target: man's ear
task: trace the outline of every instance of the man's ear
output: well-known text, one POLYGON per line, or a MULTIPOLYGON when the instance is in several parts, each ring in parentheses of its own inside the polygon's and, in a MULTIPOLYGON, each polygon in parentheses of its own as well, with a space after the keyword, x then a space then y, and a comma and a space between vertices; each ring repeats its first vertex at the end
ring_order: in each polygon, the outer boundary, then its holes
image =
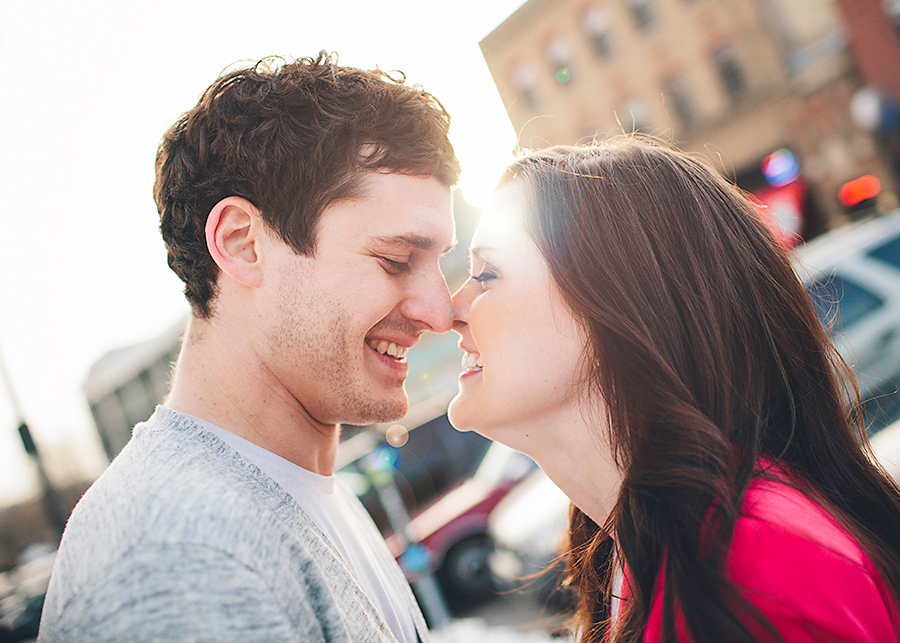
POLYGON ((211 256, 221 271, 239 283, 249 287, 258 286, 261 282, 261 264, 258 250, 264 225, 260 211, 249 201, 241 197, 231 196, 219 201, 209 213, 205 229, 206 243, 211 256))

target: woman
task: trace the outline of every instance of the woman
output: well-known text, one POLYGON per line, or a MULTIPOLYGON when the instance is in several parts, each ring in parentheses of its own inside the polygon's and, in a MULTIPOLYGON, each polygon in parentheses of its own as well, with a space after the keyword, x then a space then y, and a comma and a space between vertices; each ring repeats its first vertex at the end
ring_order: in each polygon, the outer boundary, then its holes
POLYGON ((627 137, 587 147, 550 149, 527 154, 509 168, 472 241, 472 276, 454 296, 457 329, 465 355, 459 393, 450 405, 450 421, 461 430, 474 430, 529 454, 572 499, 570 579, 580 590, 579 624, 583 641, 892 641, 900 638, 900 491, 871 460, 863 429, 848 422, 843 384, 849 375, 830 343, 786 257, 750 203, 732 186, 696 160, 647 140, 627 137))

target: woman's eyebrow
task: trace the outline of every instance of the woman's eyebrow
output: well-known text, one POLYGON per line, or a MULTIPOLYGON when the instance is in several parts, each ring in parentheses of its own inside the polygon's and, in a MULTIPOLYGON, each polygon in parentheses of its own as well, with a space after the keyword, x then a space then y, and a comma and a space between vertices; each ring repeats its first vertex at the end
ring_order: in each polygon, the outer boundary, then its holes
POLYGON ((480 246, 475 246, 470 249, 470 254, 481 259, 481 255, 485 252, 496 252, 495 248, 488 246, 482 245, 478 245, 480 246))

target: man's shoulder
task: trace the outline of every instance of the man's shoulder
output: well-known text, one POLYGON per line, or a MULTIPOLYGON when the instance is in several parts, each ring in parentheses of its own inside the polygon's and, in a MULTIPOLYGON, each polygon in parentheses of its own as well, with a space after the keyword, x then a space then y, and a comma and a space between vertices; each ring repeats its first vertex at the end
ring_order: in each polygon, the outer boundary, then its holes
POLYGON ((180 523, 199 524, 204 516, 217 516, 217 523, 239 520, 248 513, 254 520, 285 501, 287 495, 277 484, 214 435, 193 424, 186 417, 160 408, 150 420, 137 426, 133 438, 84 496, 73 513, 68 529, 101 527, 104 531, 113 525, 93 523, 110 520, 139 532, 143 540, 152 539, 154 533, 164 534, 170 540, 191 536, 177 528, 180 523))
POLYGON ((207 547, 230 553, 249 566, 264 567, 285 552, 271 543, 284 543, 288 533, 297 534, 298 510, 278 485, 213 435, 187 423, 161 422, 157 412, 148 422, 138 426, 131 441, 82 498, 70 517, 58 555, 54 574, 66 592, 78 590, 136 548, 177 545, 207 547), (260 537, 252 546, 244 535, 250 531, 260 537))
MULTIPOLYGON (((71 515, 57 557, 44 611, 49 632, 68 614, 83 613, 87 623, 115 596, 133 602, 134 596, 149 587, 154 596, 177 596, 195 585, 198 595, 213 595, 215 587, 224 586, 223 572, 247 585, 261 584, 254 589, 280 587, 294 598, 295 608, 284 604, 278 609, 287 613, 303 608, 299 580, 286 570, 317 566, 323 557, 315 551, 314 537, 305 531, 304 515, 276 483, 216 437, 176 413, 160 408, 150 420, 137 426, 131 441, 83 497, 71 515), (135 583, 136 575, 146 582, 135 583)), ((166 607, 175 610, 176 602, 166 607)))
POLYGON ((135 640, 160 640, 159 627, 204 627, 204 640, 223 640, 227 634, 207 632, 210 627, 228 630, 227 638, 245 626, 254 629, 236 636, 242 640, 297 640, 328 640, 344 636, 363 641, 390 640, 385 625, 334 548, 284 489, 212 434, 191 423, 150 421, 137 427, 132 440, 80 502, 70 520, 56 561, 40 627, 49 640, 102 640, 88 637, 68 637, 94 622, 118 623, 135 640), (217 618, 218 610, 228 610, 229 618, 217 618), (265 619, 254 615, 258 606, 265 619))

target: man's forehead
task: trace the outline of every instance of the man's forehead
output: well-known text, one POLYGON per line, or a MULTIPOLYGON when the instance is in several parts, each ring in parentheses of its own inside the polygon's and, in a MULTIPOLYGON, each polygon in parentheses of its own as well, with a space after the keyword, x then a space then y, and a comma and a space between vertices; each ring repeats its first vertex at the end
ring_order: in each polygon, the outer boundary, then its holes
POLYGON ((434 177, 421 177, 389 172, 367 172, 362 177, 355 193, 328 206, 321 217, 323 226, 330 228, 346 243, 360 243, 369 248, 382 248, 405 252, 420 251, 442 252, 451 246, 455 235, 455 225, 453 220, 451 188, 434 177))

